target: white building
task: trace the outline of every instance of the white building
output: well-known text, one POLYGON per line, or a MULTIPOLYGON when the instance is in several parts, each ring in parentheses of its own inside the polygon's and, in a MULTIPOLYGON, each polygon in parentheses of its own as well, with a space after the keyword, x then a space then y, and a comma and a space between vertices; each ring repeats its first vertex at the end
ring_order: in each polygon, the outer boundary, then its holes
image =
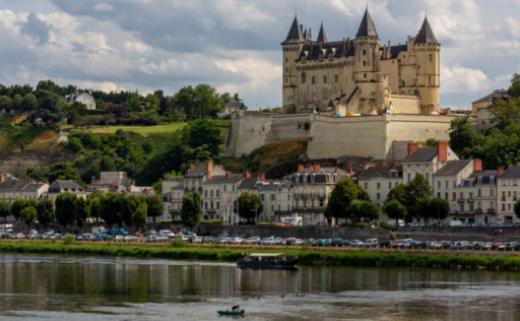
POLYGON ((359 186, 366 191, 370 198, 370 200, 382 207, 387 198, 389 192, 395 187, 403 182, 402 173, 402 166, 398 163, 389 164, 385 161, 373 163, 367 168, 356 173, 356 178, 359 186))
POLYGON ((498 223, 505 224, 513 224, 520 221, 516 216, 514 212, 514 207, 519 198, 520 192, 519 184, 520 180, 520 167, 511 167, 504 171, 501 167, 498 171, 497 184, 497 192, 498 196, 497 207, 497 217, 498 223))
POLYGON ((65 97, 67 103, 71 104, 76 102, 85 105, 86 109, 89 110, 96 110, 96 103, 95 98, 91 95, 85 92, 81 92, 83 93, 77 94, 69 95, 65 97))
POLYGON ((408 146, 408 157, 402 162, 403 170, 403 178, 405 184, 414 179, 417 174, 423 175, 432 186, 432 175, 436 172, 449 161, 454 160, 458 160, 458 156, 450 149, 447 143, 440 143, 435 147, 420 147, 415 143, 410 143, 408 146))

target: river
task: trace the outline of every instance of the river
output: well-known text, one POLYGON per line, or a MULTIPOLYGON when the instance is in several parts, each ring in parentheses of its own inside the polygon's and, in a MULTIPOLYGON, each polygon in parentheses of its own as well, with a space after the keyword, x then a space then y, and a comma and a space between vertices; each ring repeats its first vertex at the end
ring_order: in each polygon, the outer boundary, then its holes
POLYGON ((238 304, 246 310, 245 320, 271 320, 282 321, 305 320, 376 320, 403 321, 414 320, 493 321, 520 320, 520 273, 508 273, 504 272, 358 268, 332 267, 302 267, 297 272, 238 270, 234 264, 141 259, 0 254, 0 320, 171 320, 196 321, 223 320, 228 318, 217 316, 216 310, 238 304))

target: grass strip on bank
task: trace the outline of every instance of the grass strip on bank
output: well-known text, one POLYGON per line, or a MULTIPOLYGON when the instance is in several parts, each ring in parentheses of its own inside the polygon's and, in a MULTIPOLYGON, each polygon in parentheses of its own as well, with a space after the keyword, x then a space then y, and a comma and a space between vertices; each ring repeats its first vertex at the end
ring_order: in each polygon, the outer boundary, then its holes
POLYGON ((301 249, 251 250, 210 247, 184 246, 180 247, 170 246, 156 246, 148 244, 138 245, 115 244, 111 243, 95 244, 66 244, 59 242, 29 241, 31 242, 0 242, 0 252, 43 254, 78 255, 87 255, 121 257, 154 258, 181 260, 221 261, 234 262, 245 253, 258 252, 277 252, 297 256, 300 265, 315 266, 344 266, 367 267, 405 267, 455 269, 473 269, 506 270, 516 271, 520 270, 520 256, 480 256, 445 254, 413 254, 402 252, 384 252, 359 250, 349 251, 336 251, 313 249, 301 249))

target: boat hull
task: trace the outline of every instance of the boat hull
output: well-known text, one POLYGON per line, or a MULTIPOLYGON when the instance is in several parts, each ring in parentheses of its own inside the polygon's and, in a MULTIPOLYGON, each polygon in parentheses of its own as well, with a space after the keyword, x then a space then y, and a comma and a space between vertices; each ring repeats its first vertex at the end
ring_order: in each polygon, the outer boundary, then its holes
POLYGON ((219 310, 216 312, 220 315, 218 316, 243 316, 245 312, 244 311, 244 310, 237 311, 223 310, 219 310))

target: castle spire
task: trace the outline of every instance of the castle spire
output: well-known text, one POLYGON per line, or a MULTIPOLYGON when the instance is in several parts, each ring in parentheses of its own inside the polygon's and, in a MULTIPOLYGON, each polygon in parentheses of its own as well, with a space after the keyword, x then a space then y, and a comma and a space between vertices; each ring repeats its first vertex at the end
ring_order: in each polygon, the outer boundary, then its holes
POLYGON ((302 42, 304 39, 302 32, 302 29, 298 21, 296 14, 292 23, 289 31, 284 43, 295 43, 302 42))
POLYGON ((322 21, 320 28, 317 40, 318 43, 326 43, 328 42, 324 29, 323 23, 322 21))
POLYGON ((368 10, 368 6, 367 6, 361 22, 358 29, 356 36, 357 38, 362 37, 378 37, 377 31, 376 30, 375 25, 370 15, 368 10))
POLYGON ((436 38, 426 16, 425 17, 423 23, 416 37, 415 42, 420 44, 433 43, 439 44, 439 43, 436 38))

